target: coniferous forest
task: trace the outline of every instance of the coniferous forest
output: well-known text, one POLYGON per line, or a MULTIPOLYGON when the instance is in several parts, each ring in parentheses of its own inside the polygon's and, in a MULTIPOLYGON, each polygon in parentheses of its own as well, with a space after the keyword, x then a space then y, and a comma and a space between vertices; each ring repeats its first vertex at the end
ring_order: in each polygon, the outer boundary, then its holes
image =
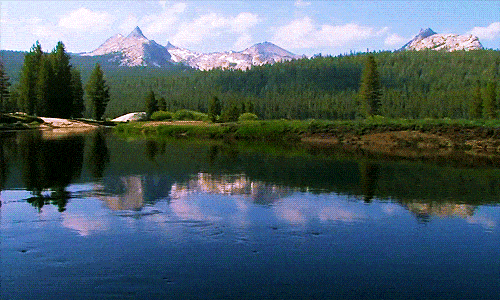
MULTIPOLYGON (((363 116, 360 92, 362 74, 368 57, 372 56, 376 63, 380 85, 380 97, 376 114, 398 118, 495 118, 499 115, 500 91, 500 51, 487 50, 444 52, 427 50, 369 53, 361 53, 331 57, 317 57, 255 67, 247 71, 225 70, 198 71, 179 65, 166 69, 150 67, 120 67, 104 58, 72 56, 71 65, 81 71, 81 81, 86 83, 96 62, 101 64, 109 90, 110 98, 104 116, 109 118, 135 111, 146 111, 146 98, 152 90, 158 99, 164 98, 167 111, 189 109, 208 113, 210 101, 216 96, 224 108, 236 105, 241 112, 253 112, 262 119, 354 119, 363 116)), ((22 66, 21 52, 2 51, 2 57, 7 75, 11 78, 11 96, 18 97, 20 65, 22 66)), ((84 114, 90 116, 89 108, 84 114)))

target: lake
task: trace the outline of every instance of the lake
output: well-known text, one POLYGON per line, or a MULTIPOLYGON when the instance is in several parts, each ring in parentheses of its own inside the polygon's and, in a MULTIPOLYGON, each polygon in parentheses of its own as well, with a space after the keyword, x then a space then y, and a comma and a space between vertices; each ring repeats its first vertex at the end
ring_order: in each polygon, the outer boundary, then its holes
POLYGON ((499 299, 500 284, 500 165, 491 160, 472 157, 455 160, 407 160, 361 155, 312 146, 231 143, 182 139, 157 141, 141 139, 127 140, 102 131, 64 138, 43 135, 37 131, 0 134, 1 262, 1 299, 375 299, 499 299))

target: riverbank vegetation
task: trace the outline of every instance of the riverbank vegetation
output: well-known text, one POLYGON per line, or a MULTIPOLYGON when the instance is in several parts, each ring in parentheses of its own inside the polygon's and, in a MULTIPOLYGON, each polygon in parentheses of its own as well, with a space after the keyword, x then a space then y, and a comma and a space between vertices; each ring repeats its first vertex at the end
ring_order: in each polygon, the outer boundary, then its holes
POLYGON ((365 151, 369 153, 382 153, 389 156, 416 157, 447 156, 453 151, 464 151, 474 155, 500 155, 500 120, 430 119, 413 120, 409 119, 394 119, 377 116, 365 119, 335 121, 315 120, 265 120, 233 122, 229 123, 191 122, 141 122, 122 124, 117 125, 114 130, 119 135, 123 137, 143 137, 156 139, 171 138, 195 138, 234 141, 260 141, 284 143, 311 143, 328 147, 340 147, 352 151, 365 151))
POLYGON ((0 130, 13 130, 32 129, 37 128, 44 122, 40 118, 23 114, 0 114, 0 130))

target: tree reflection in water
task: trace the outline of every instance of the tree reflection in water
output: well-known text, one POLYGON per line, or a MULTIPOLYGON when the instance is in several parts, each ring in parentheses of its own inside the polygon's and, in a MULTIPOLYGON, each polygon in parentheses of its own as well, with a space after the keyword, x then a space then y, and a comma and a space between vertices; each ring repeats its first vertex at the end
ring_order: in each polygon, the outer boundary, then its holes
POLYGON ((67 203, 71 195, 65 189, 72 181, 80 176, 82 170, 84 147, 84 138, 81 136, 76 136, 54 139, 43 139, 40 131, 34 131, 19 135, 18 146, 22 168, 21 167, 22 178, 27 190, 34 196, 26 200, 40 210, 46 204, 52 204, 58 206, 59 211, 64 211, 67 203), (42 193, 47 190, 50 194, 42 193))
POLYGON ((377 165, 369 162, 361 161, 359 165, 361 180, 361 184, 364 202, 369 203, 371 202, 375 195, 379 169, 377 165))
POLYGON ((5 145, 3 143, 1 144, 0 145, 0 192, 3 190, 7 179, 8 165, 6 150, 4 149, 5 145))
POLYGON ((91 140, 90 150, 88 155, 86 159, 89 171, 95 179, 100 179, 103 177, 106 166, 110 162, 110 157, 109 150, 106 144, 106 141, 103 130, 96 130, 93 134, 91 140))
POLYGON ((155 162, 156 157, 159 155, 165 154, 166 149, 166 145, 165 142, 159 142, 152 140, 147 140, 145 146, 145 154, 148 159, 152 162, 155 162))

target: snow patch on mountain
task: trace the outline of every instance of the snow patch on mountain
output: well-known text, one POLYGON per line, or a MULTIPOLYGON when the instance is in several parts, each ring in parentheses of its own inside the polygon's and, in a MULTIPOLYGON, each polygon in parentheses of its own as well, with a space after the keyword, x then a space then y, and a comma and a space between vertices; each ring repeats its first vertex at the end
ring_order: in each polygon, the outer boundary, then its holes
POLYGON ((143 34, 139 27, 136 27, 126 38, 119 34, 112 37, 107 40, 95 50, 91 52, 82 54, 82 56, 97 56, 101 55, 114 54, 114 58, 111 60, 119 60, 121 66, 146 66, 150 65, 159 67, 169 65, 171 65, 171 58, 170 54, 166 48, 158 44, 153 40, 148 40, 143 34))
POLYGON ((279 62, 301 58, 304 56, 298 56, 279 47, 269 42, 260 43, 239 52, 232 51, 208 53, 199 53, 183 48, 177 47, 168 42, 166 46, 159 45, 155 41, 147 39, 138 26, 129 35, 125 37, 119 34, 112 37, 107 40, 95 50, 91 52, 82 54, 83 56, 114 55, 110 60, 119 61, 121 66, 153 66, 160 67, 170 65, 173 63, 181 63, 196 69, 205 70, 210 70, 215 68, 247 70, 253 66, 267 64, 272 64, 279 62))
POLYGON ((437 34, 429 28, 425 29, 421 29, 419 33, 410 41, 402 47, 402 50, 413 50, 418 51, 427 49, 447 51, 449 52, 461 50, 465 50, 466 51, 483 49, 483 47, 479 41, 478 37, 472 35, 444 34, 437 34))
POLYGON ((208 53, 198 53, 182 48, 176 47, 168 43, 170 46, 169 50, 173 61, 184 63, 194 68, 202 70, 208 70, 216 68, 245 70, 249 69, 253 66, 267 64, 273 64, 277 62, 288 61, 302 57, 287 51, 269 42, 260 43, 239 52, 232 51, 208 53))

